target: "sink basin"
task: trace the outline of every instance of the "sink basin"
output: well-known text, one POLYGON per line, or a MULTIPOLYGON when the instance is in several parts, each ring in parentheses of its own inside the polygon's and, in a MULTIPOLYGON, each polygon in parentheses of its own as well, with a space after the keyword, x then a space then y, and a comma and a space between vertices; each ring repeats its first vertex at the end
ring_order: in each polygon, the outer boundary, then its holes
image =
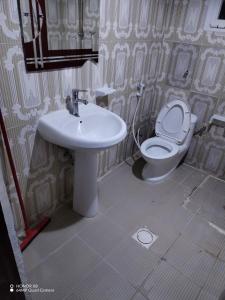
POLYGON ((70 114, 66 109, 52 112, 41 117, 38 124, 38 131, 43 138, 49 142, 75 151, 74 176, 73 207, 74 210, 81 215, 87 217, 92 217, 96 215, 98 211, 97 175, 97 170, 98 166, 97 155, 98 151, 111 147, 121 142, 125 137, 127 133, 127 128, 125 122, 117 115, 109 111, 94 104, 89 103, 88 105, 79 104, 79 109, 80 117, 76 117, 70 114))
POLYGON ((66 110, 61 110, 49 113, 40 118, 38 126, 38 130, 43 138, 48 141, 55 144, 72 150, 81 149, 90 149, 101 150, 115 145, 123 140, 127 132, 125 122, 117 115, 109 111, 94 104, 89 103, 89 105, 79 104, 80 117, 76 117, 72 115, 66 110))

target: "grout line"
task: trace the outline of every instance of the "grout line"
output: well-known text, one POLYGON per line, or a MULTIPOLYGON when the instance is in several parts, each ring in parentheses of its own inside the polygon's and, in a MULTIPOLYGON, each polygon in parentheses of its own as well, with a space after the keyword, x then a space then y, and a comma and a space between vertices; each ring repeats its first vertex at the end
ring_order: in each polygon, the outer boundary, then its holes
MULTIPOLYGON (((82 281, 86 280, 89 275, 93 272, 103 263, 103 259, 99 261, 91 270, 87 271, 86 275, 83 277, 81 281, 84 282, 82 281)), ((70 291, 62 300, 66 300, 67 297, 70 296, 71 292, 74 293, 76 288, 76 287, 77 286, 73 287, 72 288, 70 291)))
MULTIPOLYGON (((41 258, 38 264, 30 269, 29 272, 27 270, 27 274, 31 273, 32 272, 41 265, 47 261, 50 257, 54 255, 58 252, 65 246, 71 242, 74 238, 79 238, 81 240, 79 236, 78 235, 81 231, 82 230, 87 226, 89 225, 87 224, 85 224, 83 228, 77 231, 75 234, 70 236, 70 238, 63 242, 56 248, 48 253, 45 257, 41 258)), ((99 254, 95 251, 98 255, 99 257, 99 254)), ((83 239, 82 242, 84 242, 83 239)), ((90 246, 89 247, 91 250, 90 246)), ((23 259, 25 260, 24 257, 23 259)), ((41 232, 40 234, 42 234, 41 232)))
MULTIPOLYGON (((160 260, 159 258, 159 262, 153 269, 146 277, 142 283, 140 288, 143 289, 144 289, 144 286, 149 277, 151 276, 153 272, 155 272, 156 267, 157 267, 164 261, 166 261, 165 257, 166 255, 170 250, 178 239, 180 238, 181 234, 179 233, 177 237, 172 243, 166 251, 162 256, 159 256, 160 260)), ((151 289, 148 291, 145 292, 149 293, 151 289)))
MULTIPOLYGON (((215 261, 209 273, 208 274, 204 284, 201 290, 200 291, 199 296, 201 292, 202 290, 203 292, 203 288, 204 289, 211 274, 211 273, 215 266, 217 262, 217 259, 215 259, 215 261)), ((209 291, 208 293, 211 295, 211 294, 209 291)), ((196 300, 198 299, 197 297, 196 300)))
POLYGON ((148 300, 148 298, 143 292, 140 288, 136 288, 136 292, 131 299, 132 300, 136 299, 135 298, 135 297, 138 293, 142 295, 144 299, 148 300))
POLYGON ((89 249, 90 250, 93 252, 103 260, 103 255, 101 254, 89 244, 84 240, 83 240, 81 236, 80 237, 78 233, 77 237, 80 241, 84 243, 89 249))
POLYGON ((134 284, 130 282, 126 277, 126 276, 120 273, 118 269, 117 271, 117 268, 113 265, 105 258, 103 260, 104 264, 105 263, 109 266, 119 275, 120 275, 121 279, 122 277, 124 281, 125 281, 136 290, 137 288, 137 287, 133 285, 134 284))
POLYGON ((193 169, 197 171, 199 171, 203 173, 208 175, 209 177, 210 173, 208 173, 208 172, 204 170, 193 166, 185 162, 182 164, 193 169))
POLYGON ((72 241, 76 236, 77 238, 78 233, 77 233, 74 235, 69 239, 61 244, 60 245, 59 247, 48 253, 45 257, 41 258, 38 264, 30 269, 29 272, 27 270, 27 274, 29 274, 35 270, 35 269, 39 267, 44 263, 52 256, 53 256, 58 252, 66 245, 72 241))
POLYGON ((193 300, 198 300, 199 296, 200 296, 201 292, 203 289, 203 287, 201 287, 197 295, 196 294, 196 298, 193 300))
POLYGON ((225 180, 215 176, 216 175, 209 174, 208 177, 210 177, 222 182, 223 183, 225 184, 225 180))

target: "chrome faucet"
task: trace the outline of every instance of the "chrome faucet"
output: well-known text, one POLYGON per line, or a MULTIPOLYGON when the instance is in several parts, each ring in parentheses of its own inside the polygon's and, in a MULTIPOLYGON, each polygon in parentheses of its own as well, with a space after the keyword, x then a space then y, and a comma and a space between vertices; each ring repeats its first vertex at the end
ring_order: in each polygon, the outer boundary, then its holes
POLYGON ((79 99, 79 92, 87 92, 87 90, 72 89, 72 100, 70 96, 67 96, 66 101, 66 108, 68 109, 69 113, 77 117, 79 117, 79 103, 82 103, 86 105, 88 104, 88 101, 84 99, 79 99))

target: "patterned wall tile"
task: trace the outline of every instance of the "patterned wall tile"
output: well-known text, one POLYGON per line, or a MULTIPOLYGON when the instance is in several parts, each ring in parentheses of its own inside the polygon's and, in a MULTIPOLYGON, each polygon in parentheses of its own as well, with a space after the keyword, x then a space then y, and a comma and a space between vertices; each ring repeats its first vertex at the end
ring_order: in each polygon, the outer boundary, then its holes
POLYGON ((128 69, 129 79, 130 88, 135 90, 139 82, 144 82, 145 76, 145 69, 147 53, 147 43, 143 42, 137 42, 133 44, 132 44, 130 48, 131 50, 132 48, 131 55, 131 61, 130 61, 128 69))
MULTIPOLYGON (((135 111, 137 106, 138 100, 136 94, 136 92, 131 92, 133 93, 130 93, 127 99, 126 108, 126 123, 129 129, 131 127, 135 111)), ((139 122, 139 115, 137 115, 136 121, 139 122)))
POLYGON ((202 148, 203 142, 203 137, 195 136, 194 136, 191 141, 191 143, 186 157, 185 160, 187 163, 195 167, 200 168, 201 157, 200 152, 202 148))
POLYGON ((1 90, 1 96, 5 105, 8 110, 8 114, 6 117, 7 126, 8 128, 22 125, 39 118, 43 114, 48 112, 51 106, 51 102, 49 96, 49 88, 46 73, 42 73, 30 74, 26 73, 24 64, 22 48, 15 46, 5 45, 0 45, 0 51, 1 55, 0 62, 0 70, 2 75, 2 79, 0 84, 1 90))
POLYGON ((176 34, 175 39, 178 41, 183 42, 200 44, 204 33, 204 26, 207 10, 208 9, 207 2, 206 0, 200 0, 198 1, 194 0, 191 0, 187 1, 180 1, 179 14, 178 12, 177 19, 177 23, 176 34))
MULTIPOLYGON (((212 137, 217 140, 217 139, 224 143, 224 148, 225 146, 225 128, 224 128, 213 126, 210 132, 211 132, 212 137)), ((225 100, 223 94, 222 96, 218 102, 217 106, 214 112, 215 113, 224 117, 225 117, 225 100)))
POLYGON ((129 78, 128 77, 128 66, 130 54, 131 53, 130 46, 127 42, 123 43, 122 42, 120 43, 116 43, 111 53, 111 86, 114 86, 115 89, 120 91, 124 91, 128 86, 128 82, 129 78))
POLYGON ((159 39, 164 38, 168 40, 172 40, 174 35, 175 25, 177 12, 179 1, 179 0, 168 1, 160 0, 156 0, 155 3, 155 9, 153 19, 153 36, 155 39, 159 39))
POLYGON ((154 8, 153 4, 153 0, 140 0, 135 2, 137 2, 136 11, 135 9, 136 19, 136 23, 134 28, 135 36, 138 39, 148 39, 148 40, 152 38, 152 25, 153 8, 154 8))
POLYGON ((153 127, 155 126, 155 122, 158 114, 164 102, 165 98, 162 96, 164 95, 163 92, 164 86, 162 85, 157 84, 154 88, 153 92, 153 96, 150 101, 151 101, 151 119, 150 121, 152 125, 151 127, 153 127))
POLYGON ((0 44, 2 43, 13 44, 18 45, 16 44, 21 44, 20 36, 19 23, 18 12, 17 5, 17 1, 15 0, 10 0, 6 1, 2 0, 1 2, 0 0, 0 44))
POLYGON ((56 207, 59 202, 58 196, 56 192, 56 180, 55 173, 47 173, 49 174, 44 174, 40 177, 36 178, 35 181, 28 181, 28 186, 26 196, 26 206, 28 213, 29 218, 31 222, 35 222, 44 214, 52 214, 56 207))
POLYGON ((225 36, 223 32, 222 34, 219 32, 212 32, 206 31, 204 37, 203 42, 202 42, 205 46, 212 47, 220 47, 224 48, 225 46, 225 36))
POLYGON ((205 142, 204 145, 201 150, 201 161, 200 166, 205 170, 218 176, 219 177, 224 177, 225 173, 225 150, 224 152, 225 143, 220 143, 217 141, 208 140, 210 141, 205 142))
POLYGON ((163 92, 161 97, 162 99, 162 105, 169 102, 176 100, 180 100, 185 102, 188 103, 188 99, 190 95, 190 90, 182 89, 180 89, 164 85, 162 87, 163 92))
POLYGON ((225 68, 225 49, 221 48, 220 49, 216 48, 203 48, 200 53, 200 57, 199 62, 194 78, 193 89, 201 93, 216 96, 218 96, 222 90, 224 80, 225 68))
POLYGON ((133 29, 133 11, 135 2, 134 1, 124 0, 115 0, 115 8, 116 6, 115 12, 115 16, 113 22, 113 27, 114 37, 116 40, 121 39, 132 39, 133 29))
POLYGON ((103 0, 105 1, 100 1, 100 19, 99 36, 100 40, 102 40, 107 39, 110 34, 111 30, 111 26, 112 22, 111 19, 110 10, 112 10, 112 8, 110 5, 110 0, 103 0))
POLYGON ((154 99, 156 96, 156 87, 152 86, 148 87, 147 86, 144 92, 140 109, 140 120, 141 122, 145 122, 145 121, 149 122, 149 127, 151 127, 150 122, 151 115, 154 113, 153 108, 154 108, 153 103, 154 99))
POLYGON ((170 58, 171 51, 171 47, 170 44, 164 41, 163 42, 159 41, 160 42, 151 42, 148 46, 148 51, 145 75, 146 73, 146 83, 149 84, 153 84, 157 81, 159 83, 161 83, 165 81, 168 69, 170 58))
POLYGON ((215 98, 208 96, 195 93, 191 93, 191 94, 188 100, 189 104, 190 104, 192 113, 196 115, 198 118, 197 125, 196 123, 196 128, 197 130, 201 128, 203 125, 208 123, 215 109, 217 101, 217 98, 215 98))
POLYGON ((103 86, 105 84, 110 84, 109 71, 110 73, 109 66, 109 59, 111 54, 110 50, 112 49, 112 45, 109 45, 103 41, 100 46, 99 51, 99 58, 98 71, 97 73, 99 77, 98 80, 99 83, 98 84, 99 86, 103 86))
POLYGON ((171 55, 171 61, 169 69, 168 74, 167 80, 169 85, 180 88, 184 88, 185 89, 190 88, 192 81, 196 63, 198 56, 198 47, 193 45, 183 44, 174 44, 171 55))

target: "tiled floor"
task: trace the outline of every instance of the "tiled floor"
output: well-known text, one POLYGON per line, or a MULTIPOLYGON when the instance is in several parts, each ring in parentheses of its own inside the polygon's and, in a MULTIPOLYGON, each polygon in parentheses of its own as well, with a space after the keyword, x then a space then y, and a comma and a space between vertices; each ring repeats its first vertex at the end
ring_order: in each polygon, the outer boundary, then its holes
POLYGON ((124 164, 99 181, 100 213, 93 219, 81 218, 72 211, 70 207, 63 207, 58 210, 48 227, 40 234, 24 252, 24 256, 30 282, 39 284, 39 287, 56 289, 54 293, 32 294, 33 299, 73 300, 77 299, 88 300, 173 300, 216 300, 225 288, 225 182, 214 178, 200 171, 185 165, 181 165, 168 180, 160 184, 152 184, 144 182, 133 175, 132 170, 127 164, 124 164), (141 227, 146 227, 159 237, 149 250, 137 243, 131 236, 141 227))

